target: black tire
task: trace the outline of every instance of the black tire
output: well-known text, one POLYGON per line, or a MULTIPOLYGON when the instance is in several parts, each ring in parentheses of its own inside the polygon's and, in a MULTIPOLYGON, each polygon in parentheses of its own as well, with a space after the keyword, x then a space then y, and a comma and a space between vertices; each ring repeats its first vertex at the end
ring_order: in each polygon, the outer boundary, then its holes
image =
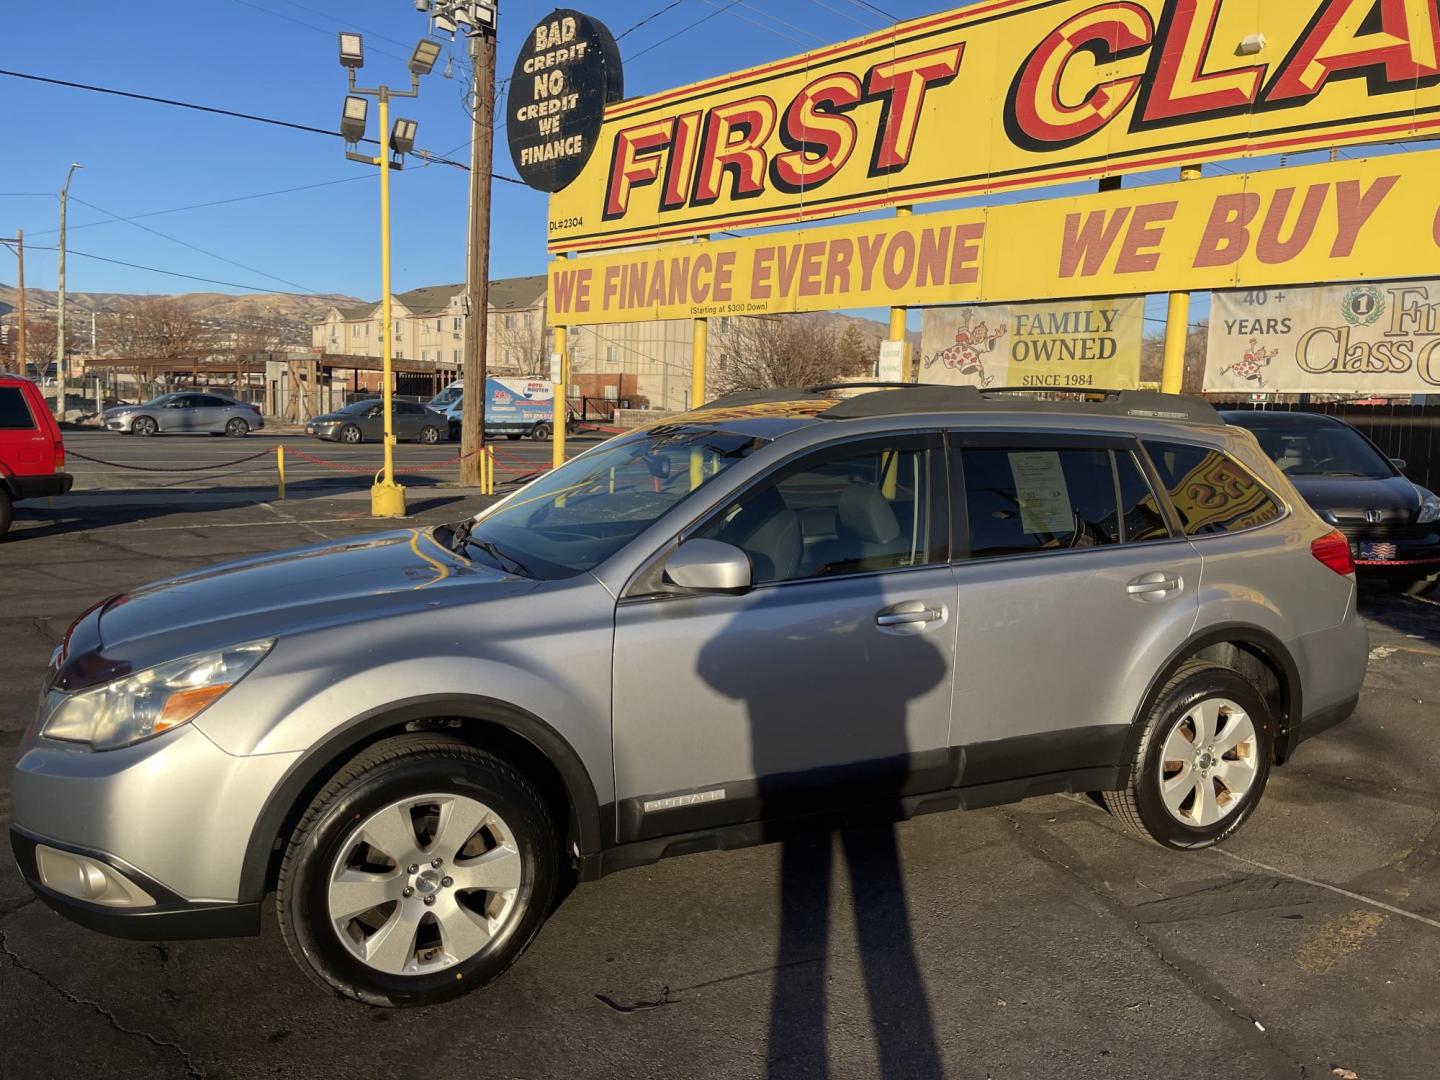
POLYGON ((238 438, 243 437, 249 434, 250 428, 247 422, 242 417, 232 417, 225 425, 224 433, 227 437, 238 438))
POLYGON ((1274 720, 1265 701, 1251 684, 1231 668, 1195 659, 1184 664, 1164 686, 1146 718, 1127 786, 1123 790, 1101 793, 1106 808, 1133 833, 1169 848, 1182 850, 1207 847, 1220 842, 1236 832, 1252 814, 1264 791, 1274 757, 1274 720), (1169 736, 1195 706, 1210 697, 1225 697, 1241 707, 1249 716, 1256 732, 1256 771, 1252 782, 1235 807, 1207 828, 1182 824, 1164 805, 1160 787, 1163 765, 1163 749, 1169 736))
POLYGON ((155 435, 158 431, 158 423, 152 418, 143 416, 137 418, 132 422, 131 429, 131 433, 138 436, 147 437, 155 435))
POLYGON ((419 435, 419 441, 424 444, 434 445, 441 441, 439 429, 431 425, 427 425, 420 430, 419 435))
POLYGON ((552 909, 560 876, 561 842, 544 800, 525 777, 501 759, 460 740, 441 735, 413 734, 382 740, 352 760, 315 797, 290 838, 280 869, 275 909, 284 939, 298 965, 317 983, 344 996, 375 1006, 396 1007, 432 1004, 450 999, 497 979, 523 953, 552 909), (472 795, 494 809, 510 827, 523 863, 515 910, 502 932, 470 959, 430 974, 390 975, 366 966, 343 945, 327 914, 327 873, 358 821, 405 796, 431 793, 472 795))
POLYGON ((519 441, 522 437, 520 433, 507 433, 505 437, 507 440, 514 441, 519 441))
POLYGON ((545 441, 550 439, 552 434, 551 424, 546 423, 537 423, 532 427, 530 436, 533 441, 545 441))
POLYGON ((9 494, 4 488, 0 486, 0 539, 8 533, 13 520, 13 505, 9 494))
POLYGON ((363 434, 360 428, 353 424, 347 424, 338 431, 337 438, 340 442, 352 445, 356 445, 363 442, 363 434))

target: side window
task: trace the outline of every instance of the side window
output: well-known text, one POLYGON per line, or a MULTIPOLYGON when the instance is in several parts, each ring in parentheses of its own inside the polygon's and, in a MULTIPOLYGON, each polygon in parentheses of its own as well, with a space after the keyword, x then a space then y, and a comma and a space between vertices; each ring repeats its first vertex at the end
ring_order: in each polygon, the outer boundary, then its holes
POLYGON ((1125 543, 1133 543, 1168 539, 1170 534, 1159 502, 1135 455, 1129 452, 1117 452, 1116 457, 1125 543))
POLYGON ((944 561, 948 523, 943 503, 937 503, 934 474, 939 452, 920 448, 914 439, 889 447, 877 443, 831 449, 780 471, 747 492, 695 535, 735 544, 751 556, 755 584, 769 583, 922 565, 944 561))
POLYGON ((0 430, 31 430, 35 425, 22 391, 17 387, 0 387, 0 430))
POLYGON ((213 396, 203 396, 192 399, 194 404, 201 407, 225 407, 230 404, 224 399, 213 396))
POLYGON ((1202 447, 1172 443, 1146 441, 1145 446, 1169 495, 1187 536, 1219 534, 1252 528, 1279 519, 1282 509, 1249 472, 1222 453, 1202 447))
POLYGON ((1115 485, 1109 450, 1082 448, 1052 450, 968 448, 961 451, 972 557, 980 558, 1119 543, 1120 538, 1115 485))

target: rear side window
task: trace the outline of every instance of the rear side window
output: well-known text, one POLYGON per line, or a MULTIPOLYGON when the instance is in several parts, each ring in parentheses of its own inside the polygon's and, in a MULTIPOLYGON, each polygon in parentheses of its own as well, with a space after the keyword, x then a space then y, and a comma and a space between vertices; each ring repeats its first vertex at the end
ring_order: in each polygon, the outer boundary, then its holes
POLYGON ((0 387, 0 430, 32 429, 35 425, 22 391, 17 387, 0 387))
POLYGON ((1281 508, 1253 475, 1226 455, 1207 448, 1174 443, 1146 441, 1145 446, 1177 512, 1185 535, 1190 536, 1221 534, 1254 528, 1282 517, 1281 508))
POLYGON ((1120 542, 1116 487, 1109 449, 1081 448, 1055 450, 968 448, 961 451, 968 514, 971 556, 980 558, 1116 544, 1120 542))
POLYGON ((1125 541, 1131 543, 1168 539, 1170 534, 1160 503, 1134 454, 1129 452, 1116 452, 1116 463, 1125 541))

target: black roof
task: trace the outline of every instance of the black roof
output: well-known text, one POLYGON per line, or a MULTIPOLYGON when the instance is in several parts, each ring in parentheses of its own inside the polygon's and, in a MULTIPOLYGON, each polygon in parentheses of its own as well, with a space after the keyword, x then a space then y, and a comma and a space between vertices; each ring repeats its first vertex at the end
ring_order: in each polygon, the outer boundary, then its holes
POLYGON ((1236 426, 1251 427, 1305 427, 1342 425, 1347 426, 1343 420, 1326 414, 1302 411, 1280 410, 1228 410, 1221 410, 1219 414, 1225 422, 1236 426))

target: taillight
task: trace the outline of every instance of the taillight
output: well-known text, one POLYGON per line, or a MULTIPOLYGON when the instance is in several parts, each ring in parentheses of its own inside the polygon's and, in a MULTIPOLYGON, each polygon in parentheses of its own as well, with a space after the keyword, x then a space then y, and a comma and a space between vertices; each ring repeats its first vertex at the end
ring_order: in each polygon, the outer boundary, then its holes
POLYGON ((1348 541, 1339 530, 1332 531, 1314 540, 1311 545, 1312 556, 1335 572, 1342 575, 1354 575, 1355 569, 1348 541))
POLYGON ((54 471, 58 472, 64 470, 66 461, 63 438, 56 438, 54 445, 54 471))

